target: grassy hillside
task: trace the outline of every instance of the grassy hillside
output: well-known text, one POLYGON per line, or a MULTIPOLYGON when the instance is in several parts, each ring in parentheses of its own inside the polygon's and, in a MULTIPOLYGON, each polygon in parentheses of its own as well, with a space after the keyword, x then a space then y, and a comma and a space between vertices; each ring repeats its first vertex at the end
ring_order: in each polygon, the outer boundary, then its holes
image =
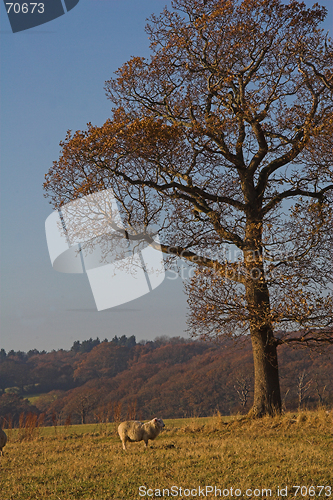
POLYGON ((218 489, 215 496, 214 487, 221 489, 221 498, 255 498, 280 500, 284 498, 315 499, 333 498, 332 451, 332 416, 323 410, 255 420, 233 417, 226 418, 218 416, 208 418, 165 420, 166 428, 145 451, 143 443, 129 443, 127 453, 122 450, 119 438, 115 432, 115 424, 105 424, 33 429, 17 429, 8 431, 9 441, 5 449, 5 456, 1 458, 1 500, 77 500, 81 499, 98 500, 132 500, 155 497, 174 498, 220 498, 218 489), (304 486, 299 491, 292 486, 304 486))

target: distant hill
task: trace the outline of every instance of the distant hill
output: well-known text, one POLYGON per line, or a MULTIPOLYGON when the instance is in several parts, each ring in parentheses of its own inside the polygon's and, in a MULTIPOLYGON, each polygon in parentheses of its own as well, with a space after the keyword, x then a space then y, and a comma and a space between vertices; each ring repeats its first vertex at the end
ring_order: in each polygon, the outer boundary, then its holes
MULTIPOLYGON (((247 339, 236 345, 231 340, 222 345, 179 338, 158 338, 153 341, 136 343, 135 337, 123 337, 108 340, 90 339, 83 342, 75 341, 70 351, 61 350, 49 352, 33 350, 27 353, 0 350, 0 415, 17 423, 20 414, 31 411, 42 415, 46 423, 70 423, 100 421, 128 418, 148 419, 154 415, 169 418, 210 415, 217 411, 225 415, 248 410, 252 404, 253 392, 253 368, 251 344, 247 339), (30 405, 26 398, 39 394, 33 398, 34 405, 30 405)), ((297 350, 280 346, 279 351, 279 365, 283 403, 287 410, 295 410, 300 404, 309 408, 333 403, 332 360, 333 348, 328 346, 324 354, 303 349, 297 350)))

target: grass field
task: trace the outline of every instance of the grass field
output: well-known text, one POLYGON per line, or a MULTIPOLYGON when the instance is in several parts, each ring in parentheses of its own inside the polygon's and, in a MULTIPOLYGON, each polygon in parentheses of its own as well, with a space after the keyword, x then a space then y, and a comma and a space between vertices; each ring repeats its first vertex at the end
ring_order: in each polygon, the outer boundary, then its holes
POLYGON ((40 396, 43 396, 47 394, 48 393, 31 393, 33 394, 28 394, 24 396, 24 399, 28 400, 30 403, 34 405, 37 400, 38 400, 40 396))
POLYGON ((143 442, 129 444, 127 453, 123 451, 114 424, 101 424, 35 429, 30 437, 24 436, 24 429, 8 430, 8 443, 1 458, 0 475, 0 500, 74 500, 78 499, 101 500, 136 500, 141 498, 210 499, 220 498, 299 499, 333 499, 332 469, 332 417, 324 409, 313 412, 305 412, 258 420, 219 417, 167 420, 165 429, 145 450, 143 442))

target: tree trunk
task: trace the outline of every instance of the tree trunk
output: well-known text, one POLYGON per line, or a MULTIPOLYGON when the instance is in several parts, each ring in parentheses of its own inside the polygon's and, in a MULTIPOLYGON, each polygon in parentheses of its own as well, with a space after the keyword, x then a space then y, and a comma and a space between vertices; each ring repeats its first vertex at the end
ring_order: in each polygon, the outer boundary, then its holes
POLYGON ((279 380, 277 352, 276 343, 271 331, 267 329, 264 331, 255 331, 251 334, 255 376, 254 400, 252 409, 250 411, 250 415, 256 417, 260 417, 266 414, 273 415, 281 412, 281 400, 279 380))
POLYGON ((266 414, 273 415, 281 412, 281 398, 279 380, 277 352, 277 344, 273 334, 270 304, 269 291, 265 277, 263 261, 261 238, 262 232, 262 224, 257 222, 248 223, 246 239, 248 247, 244 254, 246 272, 245 283, 247 306, 249 317, 252 346, 253 351, 255 383, 254 388, 254 401, 253 406, 249 413, 251 416, 260 417, 266 414))

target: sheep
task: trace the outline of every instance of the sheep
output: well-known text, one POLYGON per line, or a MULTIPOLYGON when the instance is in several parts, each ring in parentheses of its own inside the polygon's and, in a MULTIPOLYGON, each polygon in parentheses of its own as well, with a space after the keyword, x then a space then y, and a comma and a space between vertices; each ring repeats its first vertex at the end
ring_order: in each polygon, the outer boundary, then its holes
POLYGON ((121 423, 118 427, 118 433, 122 442, 123 449, 126 450, 126 442, 138 442, 144 440, 146 449, 148 445, 148 440, 154 440, 160 432, 165 425, 164 424, 162 419, 155 418, 145 424, 139 421, 126 421, 121 423))
POLYGON ((4 431, 0 428, 0 455, 4 456, 3 449, 3 448, 6 444, 7 440, 7 436, 4 431))

